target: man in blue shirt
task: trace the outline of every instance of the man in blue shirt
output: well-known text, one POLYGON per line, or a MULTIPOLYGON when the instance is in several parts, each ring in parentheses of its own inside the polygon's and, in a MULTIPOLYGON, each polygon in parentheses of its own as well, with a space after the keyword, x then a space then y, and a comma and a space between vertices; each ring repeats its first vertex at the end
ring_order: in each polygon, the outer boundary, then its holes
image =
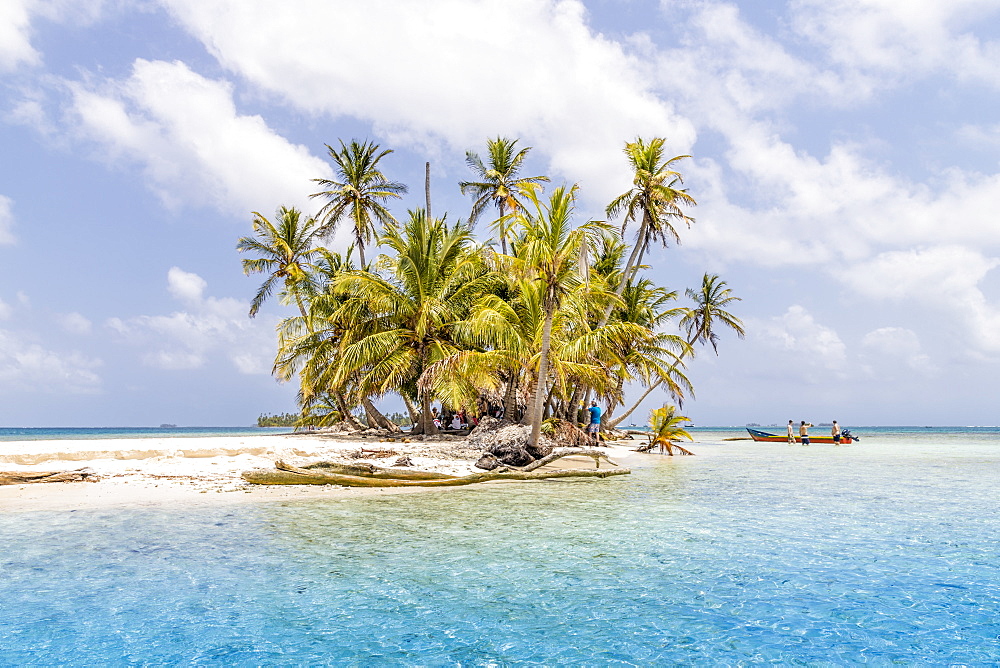
POLYGON ((587 433, 593 436, 594 441, 594 445, 598 445, 602 411, 595 400, 591 402, 591 407, 588 408, 590 416, 590 421, 587 427, 587 433))

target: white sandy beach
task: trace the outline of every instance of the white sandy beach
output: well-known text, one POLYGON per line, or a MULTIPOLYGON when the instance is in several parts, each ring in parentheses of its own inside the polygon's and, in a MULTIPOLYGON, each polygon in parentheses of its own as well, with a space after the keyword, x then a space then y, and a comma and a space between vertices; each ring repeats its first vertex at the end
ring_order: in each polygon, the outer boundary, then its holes
MULTIPOLYGON (((423 491, 428 488, 353 488, 311 485, 293 486, 252 485, 240 479, 241 472, 256 468, 271 468, 277 459, 298 465, 324 460, 391 466, 400 455, 408 455, 416 469, 463 475, 480 471, 472 466, 476 458, 461 448, 462 441, 393 442, 308 435, 265 435, 188 438, 162 438, 12 441, 0 443, 0 471, 65 471, 88 467, 101 476, 98 482, 47 483, 0 485, 0 510, 43 510, 117 506, 137 506, 179 503, 205 503, 333 497, 343 498, 423 491), (389 450, 397 454, 385 457, 364 453, 360 451, 389 450)), ((610 445, 604 449, 617 464, 630 459, 632 445, 610 445)), ((590 465, 590 459, 575 464, 572 459, 560 460, 559 468, 590 465)))

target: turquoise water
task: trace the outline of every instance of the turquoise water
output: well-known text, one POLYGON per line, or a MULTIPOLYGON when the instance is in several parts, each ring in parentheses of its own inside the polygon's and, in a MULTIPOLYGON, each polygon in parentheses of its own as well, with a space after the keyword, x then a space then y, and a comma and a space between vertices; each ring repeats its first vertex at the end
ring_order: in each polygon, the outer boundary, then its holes
POLYGON ((702 442, 693 447, 698 457, 647 457, 631 476, 603 480, 554 481, 348 500, 331 499, 151 509, 0 513, 0 664, 371 665, 643 665, 842 664, 996 665, 1000 658, 1000 437, 952 432, 927 435, 886 432, 848 447, 702 442))
POLYGON ((222 427, 174 427, 170 428, 152 427, 108 427, 92 428, 70 427, 0 427, 0 441, 63 440, 126 438, 149 438, 227 436, 241 436, 290 433, 292 428, 222 427))

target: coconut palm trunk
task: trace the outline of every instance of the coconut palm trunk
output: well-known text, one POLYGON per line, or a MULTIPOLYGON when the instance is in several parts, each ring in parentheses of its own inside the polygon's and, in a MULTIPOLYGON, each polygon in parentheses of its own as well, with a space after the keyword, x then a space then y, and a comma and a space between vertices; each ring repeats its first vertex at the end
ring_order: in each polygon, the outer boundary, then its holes
POLYGON ((531 424, 530 444, 536 445, 539 441, 544 406, 546 395, 545 391, 549 351, 551 342, 551 333, 554 310, 553 306, 547 305, 542 334, 541 346, 539 362, 538 379, 535 385, 531 424))
POLYGON ((437 434, 439 431, 433 420, 431 409, 431 400, 428 393, 422 392, 420 395, 420 414, 418 422, 415 427, 411 432, 415 434, 432 435, 437 434))
POLYGON ((425 162, 425 191, 426 211, 426 215, 429 220, 433 220, 431 209, 431 200, 430 177, 430 162, 425 162))
POLYGON ((375 427, 385 429, 394 432, 402 431, 399 426, 389 420, 374 406, 369 397, 362 397, 361 402, 369 422, 369 427, 375 427))
MULTIPOLYGON (((631 279, 634 274, 638 271, 645 248, 645 240, 649 227, 649 217, 647 212, 643 217, 636 243, 634 245, 622 274, 622 278, 615 290, 615 295, 620 298, 625 287, 631 279)), ((605 326, 616 303, 612 301, 607 305, 603 316, 599 326, 605 326)))
POLYGON ((341 419, 354 429, 362 429, 363 427, 351 413, 347 406, 347 402, 342 392, 337 391, 333 392, 334 398, 341 415, 341 419))
POLYGON ((507 386, 504 397, 503 412, 503 419, 512 422, 516 422, 517 402, 517 391, 519 383, 519 375, 517 371, 512 371, 508 379, 507 386))
POLYGON ((650 394, 663 384, 662 378, 651 385, 631 407, 623 414, 619 417, 609 421, 607 425, 607 429, 614 429, 635 411, 638 407, 646 398, 650 394))
POLYGON ((401 394, 408 413, 412 425, 411 430, 418 424, 420 417, 420 413, 418 407, 414 405, 412 400, 405 394, 401 394))

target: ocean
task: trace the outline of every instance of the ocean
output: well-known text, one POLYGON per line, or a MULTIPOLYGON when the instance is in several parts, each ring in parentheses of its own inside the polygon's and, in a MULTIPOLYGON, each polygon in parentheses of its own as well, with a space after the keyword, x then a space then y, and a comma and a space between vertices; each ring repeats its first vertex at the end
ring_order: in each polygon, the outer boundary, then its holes
POLYGON ((59 440, 79 440, 125 438, 192 438, 212 436, 242 436, 291 433, 294 429, 285 427, 269 427, 265 428, 251 427, 82 427, 0 427, 0 442, 10 441, 59 440))
POLYGON ((737 428, 695 428, 694 457, 645 456, 631 475, 601 480, 551 480, 359 499, 321 499, 145 508, 0 512, 0 665, 569 665, 848 665, 998 665, 1000 658, 1000 430, 953 428, 854 428, 860 444, 796 446, 721 440, 746 435, 737 428))

